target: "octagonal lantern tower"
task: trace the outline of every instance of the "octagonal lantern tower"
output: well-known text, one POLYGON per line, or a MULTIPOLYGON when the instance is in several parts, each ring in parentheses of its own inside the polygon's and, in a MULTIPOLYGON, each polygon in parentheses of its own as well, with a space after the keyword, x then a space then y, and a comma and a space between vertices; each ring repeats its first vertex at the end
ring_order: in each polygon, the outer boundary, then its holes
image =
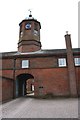
POLYGON ((32 17, 31 12, 29 16, 27 19, 22 20, 22 22, 18 25, 20 26, 19 37, 18 47, 18 51, 23 53, 28 52, 32 52, 37 51, 41 49, 40 34, 41 25, 39 21, 38 21, 32 17))

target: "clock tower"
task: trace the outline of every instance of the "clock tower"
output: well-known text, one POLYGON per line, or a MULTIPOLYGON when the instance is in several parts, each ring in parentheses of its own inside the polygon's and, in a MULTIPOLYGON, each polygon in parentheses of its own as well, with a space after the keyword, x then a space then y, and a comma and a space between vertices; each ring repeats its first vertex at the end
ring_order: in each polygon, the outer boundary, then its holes
POLYGON ((37 51, 41 49, 40 35, 40 31, 41 27, 40 22, 33 18, 31 14, 31 12, 29 16, 27 19, 21 20, 23 21, 19 24, 20 28, 19 35, 18 50, 20 52, 32 52, 37 51))

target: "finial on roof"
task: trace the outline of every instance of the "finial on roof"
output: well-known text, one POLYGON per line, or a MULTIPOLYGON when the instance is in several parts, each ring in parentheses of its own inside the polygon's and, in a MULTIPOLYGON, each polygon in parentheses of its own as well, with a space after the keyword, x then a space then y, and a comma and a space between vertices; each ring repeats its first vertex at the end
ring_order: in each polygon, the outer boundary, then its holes
POLYGON ((68 34, 68 31, 66 31, 66 34, 68 34))
POLYGON ((30 12, 29 17, 32 17, 31 12, 33 12, 29 9, 28 11, 30 12))

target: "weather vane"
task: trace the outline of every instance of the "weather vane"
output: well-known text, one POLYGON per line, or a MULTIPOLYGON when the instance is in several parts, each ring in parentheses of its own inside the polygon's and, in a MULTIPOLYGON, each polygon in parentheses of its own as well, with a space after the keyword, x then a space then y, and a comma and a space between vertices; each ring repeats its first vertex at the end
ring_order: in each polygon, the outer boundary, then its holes
POLYGON ((32 11, 31 10, 31 9, 27 10, 30 12, 30 16, 32 11))
POLYGON ((68 34, 68 31, 66 31, 66 34, 68 34))

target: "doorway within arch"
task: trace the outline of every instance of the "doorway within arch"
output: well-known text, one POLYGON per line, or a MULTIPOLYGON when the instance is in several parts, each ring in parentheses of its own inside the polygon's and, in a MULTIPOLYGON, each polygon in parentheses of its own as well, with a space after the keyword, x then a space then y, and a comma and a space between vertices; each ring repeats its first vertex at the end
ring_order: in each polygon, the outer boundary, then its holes
POLYGON ((16 97, 19 97, 27 95, 28 96, 34 95, 34 79, 33 75, 24 73, 25 74, 21 74, 16 77, 16 97))

